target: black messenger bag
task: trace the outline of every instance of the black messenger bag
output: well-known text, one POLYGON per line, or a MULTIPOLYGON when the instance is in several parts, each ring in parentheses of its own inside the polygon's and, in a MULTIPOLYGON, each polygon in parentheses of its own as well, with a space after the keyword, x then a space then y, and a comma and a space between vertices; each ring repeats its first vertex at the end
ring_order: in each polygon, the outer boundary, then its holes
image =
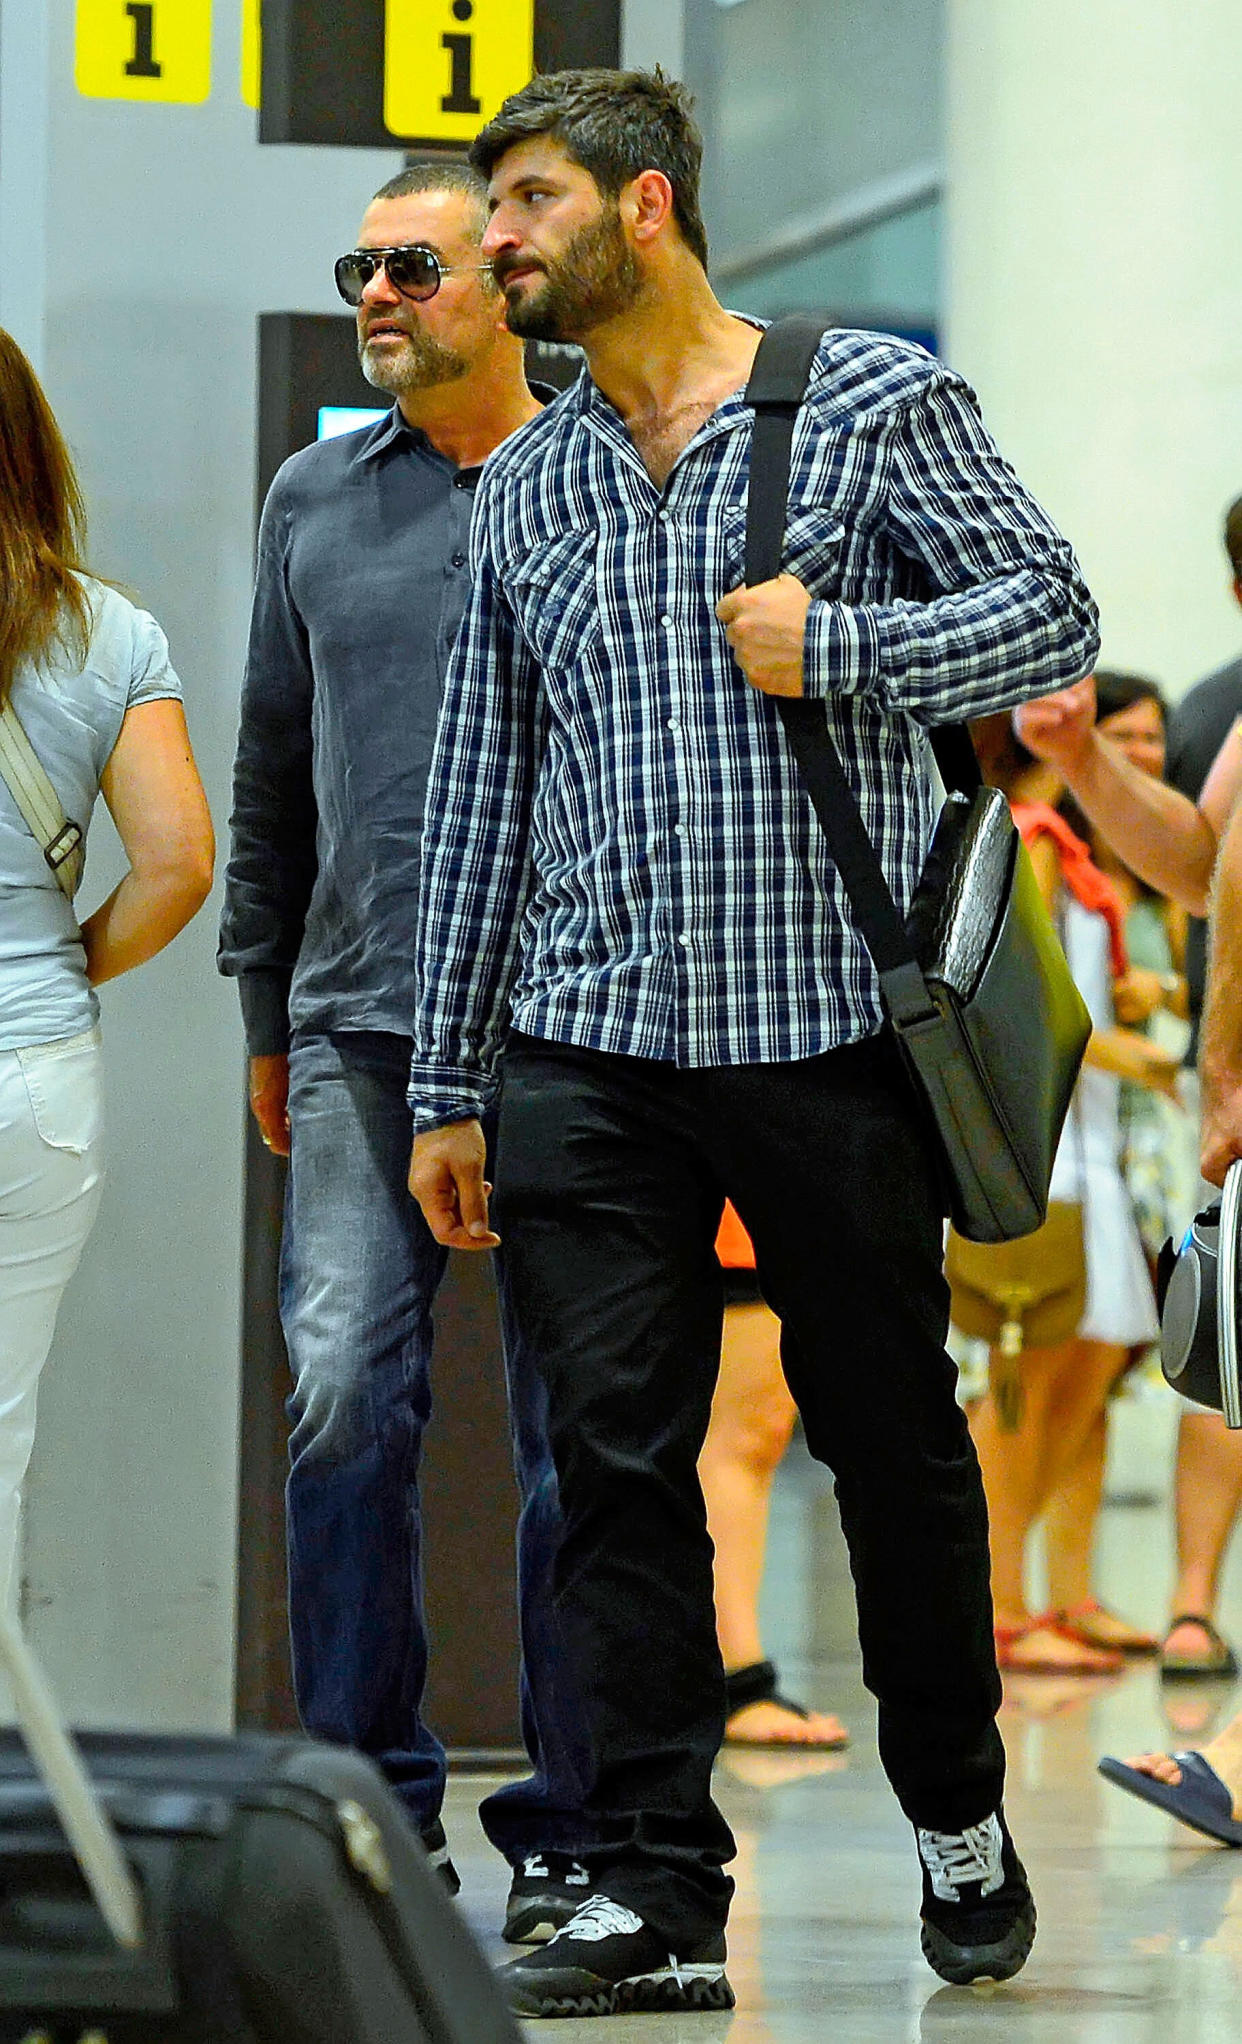
MULTIPOLYGON (((1028 1234, 1044 1222, 1055 1152, 1091 1027, 1004 795, 983 785, 967 728, 945 726, 931 734, 932 748, 948 792, 909 914, 903 924, 828 729, 823 704, 806 698, 776 700, 784 730, 880 980, 885 1008, 927 1114, 943 1170, 950 1217, 961 1235, 976 1242, 1003 1242, 1028 1234)), ((793 428, 823 329, 818 321, 796 315, 765 330, 744 397, 756 410, 746 524, 746 580, 752 585, 780 574, 793 428)))
POLYGON ((0 1731, 0 2044, 40 2036, 65 2044, 99 2038, 109 2044, 519 2044, 518 2032, 469 1928, 448 1899, 395 1795, 370 1762, 355 1752, 297 1737, 245 1734, 236 1737, 95 1732, 68 1741, 37 1668, 11 1620, 0 1613, 0 1663, 10 1671, 23 1729, 0 1731))

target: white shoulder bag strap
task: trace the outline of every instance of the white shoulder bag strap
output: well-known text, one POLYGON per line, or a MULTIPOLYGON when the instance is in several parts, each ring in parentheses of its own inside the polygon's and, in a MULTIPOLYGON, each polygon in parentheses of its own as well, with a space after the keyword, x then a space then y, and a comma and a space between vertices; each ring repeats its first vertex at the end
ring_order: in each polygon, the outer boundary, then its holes
POLYGON ((52 783, 36 754, 11 701, 0 707, 0 773, 26 823, 41 848, 65 896, 72 902, 84 864, 83 834, 79 825, 68 818, 52 783))

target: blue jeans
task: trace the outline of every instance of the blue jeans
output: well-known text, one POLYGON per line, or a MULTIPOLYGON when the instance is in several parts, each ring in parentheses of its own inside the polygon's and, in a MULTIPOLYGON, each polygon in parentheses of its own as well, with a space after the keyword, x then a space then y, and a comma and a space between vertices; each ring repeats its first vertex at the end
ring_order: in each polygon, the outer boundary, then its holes
MULTIPOLYGON (((378 1763, 421 1828, 438 1818, 446 1780, 444 1749, 420 1716, 429 1653, 421 1593, 421 1535, 417 1475, 423 1430, 429 1417, 433 1301, 448 1261, 406 1188, 412 1129, 406 1099, 410 1041, 387 1033, 295 1034, 290 1056, 291 1147, 281 1261, 281 1317, 294 1378, 287 1511, 290 1618, 295 1689, 300 1715, 310 1733, 360 1748, 378 1763)), ((511 1330, 503 1265, 496 1258, 516 1470, 522 1503, 517 1538, 523 1729, 534 1772, 487 1799, 480 1813, 487 1836, 512 1863, 541 1848, 577 1849, 585 1841, 580 1810, 584 1767, 580 1721, 560 1651, 551 1603, 551 1578, 560 1525, 556 1481, 547 1441, 542 1379, 511 1330)))

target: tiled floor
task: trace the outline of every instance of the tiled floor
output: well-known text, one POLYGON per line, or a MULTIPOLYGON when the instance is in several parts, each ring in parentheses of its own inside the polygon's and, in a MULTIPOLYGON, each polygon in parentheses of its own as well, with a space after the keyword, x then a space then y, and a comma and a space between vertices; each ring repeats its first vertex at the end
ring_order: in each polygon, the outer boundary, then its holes
MULTIPOLYGON (((730 1931, 730 1973, 739 2003, 733 2016, 662 2016, 528 2026, 560 2044, 717 2044, 911 2044, 922 2038, 980 2044, 1235 2044, 1242 2031, 1242 1856, 1213 1846, 1103 1783, 1093 1769, 1101 1752, 1126 1753, 1153 1743, 1194 1744, 1212 1716, 1242 1706, 1242 1692, 1163 1695, 1150 1665, 1097 1688, 1031 1678, 1009 1685, 1003 1723, 1010 1764, 1008 1813, 1036 1887, 1041 1923, 1033 1957, 1021 1977, 1005 1988, 961 1990, 941 1986, 919 1956, 917 1929, 918 1886, 911 1839, 877 1764, 871 1703, 860 1685, 852 1642, 852 1610, 830 1489, 819 1471, 796 1455, 781 1474, 767 1589, 767 1640, 802 1695, 840 1710, 855 1733, 849 1755, 806 1759, 734 1754, 721 1761, 718 1792, 738 1839, 737 1894, 730 1931)), ((1157 1626, 1164 1615, 1169 1561, 1167 1502, 1117 1503, 1106 1512, 1101 1541, 1101 1582, 1106 1595, 1133 1619, 1157 1626)), ((508 1956, 495 1938, 506 1873, 484 1844, 473 1817, 478 1781, 454 1781, 447 1814, 467 1912, 497 1958, 508 1956)), ((1122 1409, 1110 1489, 1129 1498, 1166 1487, 1172 1412, 1160 1404, 1122 1409)), ((1242 1638, 1242 1556, 1235 1555, 1222 1613, 1226 1630, 1242 1638)))

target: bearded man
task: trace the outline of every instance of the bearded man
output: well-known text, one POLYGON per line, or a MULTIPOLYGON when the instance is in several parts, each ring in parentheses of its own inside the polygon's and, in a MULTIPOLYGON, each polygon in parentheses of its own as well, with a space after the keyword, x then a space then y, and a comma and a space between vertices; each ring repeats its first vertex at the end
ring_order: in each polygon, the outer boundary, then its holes
POLYGON ((876 335, 829 331, 817 355, 794 441, 784 574, 741 589, 751 412, 742 398, 760 333, 713 297, 698 199, 700 144, 684 91, 659 74, 594 71, 541 76, 504 104, 471 153, 491 182, 485 241, 514 332, 582 343, 587 365, 577 384, 487 464, 472 530, 473 590, 450 666, 428 797, 428 851, 420 899, 411 1184, 440 1243, 477 1250, 499 1239, 490 1228, 480 1126, 505 1042, 495 1206, 520 1325, 545 1369, 565 1531, 557 1562, 557 1608, 590 1725, 591 1896, 552 1941, 506 1969, 513 2008, 524 2015, 730 2005, 724 1946, 732 1839, 710 1791, 726 1700, 712 1607, 712 1552, 696 1473, 720 1354, 722 1299, 713 1243, 726 1195, 752 1235, 762 1289, 788 1333, 785 1362, 813 1453, 833 1467, 857 1590, 865 1676, 880 1702, 880 1754, 917 1837, 926 1956, 951 1981, 1016 1973, 1035 1934, 1030 1889, 1004 1823, 985 1503, 945 1341, 941 1183, 866 954, 785 743, 774 695, 822 699, 898 904, 910 901, 934 811, 925 727, 998 709, 1084 673, 1096 651, 1095 613, 1070 549, 997 453, 962 382, 920 350, 876 335))
MULTIPOLYGON (((220 967, 238 980, 248 1050, 251 1107, 268 1148, 289 1159, 281 1267, 281 1317, 294 1379, 287 1513, 291 1641, 297 1703, 309 1732, 358 1747, 379 1763, 452 1889, 456 1886, 441 1821, 446 1756, 420 1712, 429 1655, 422 1601, 417 1467, 428 1412, 433 1300, 447 1261, 406 1190, 412 958, 427 776, 447 657, 468 592, 467 533, 480 466, 491 450, 540 412, 481 245, 486 185, 466 164, 414 166, 384 186, 365 212, 357 247, 336 262, 337 288, 356 312, 359 356, 367 380, 397 401, 378 423, 297 452, 277 473, 263 513, 237 757, 220 967)), ((532 1778, 487 1799, 483 1826, 516 1870, 506 1935, 548 1935, 582 1897, 570 1695, 555 1666, 547 1591, 558 1520, 539 1379, 510 1340, 505 1345, 520 1490, 519 1591, 532 1778)))

